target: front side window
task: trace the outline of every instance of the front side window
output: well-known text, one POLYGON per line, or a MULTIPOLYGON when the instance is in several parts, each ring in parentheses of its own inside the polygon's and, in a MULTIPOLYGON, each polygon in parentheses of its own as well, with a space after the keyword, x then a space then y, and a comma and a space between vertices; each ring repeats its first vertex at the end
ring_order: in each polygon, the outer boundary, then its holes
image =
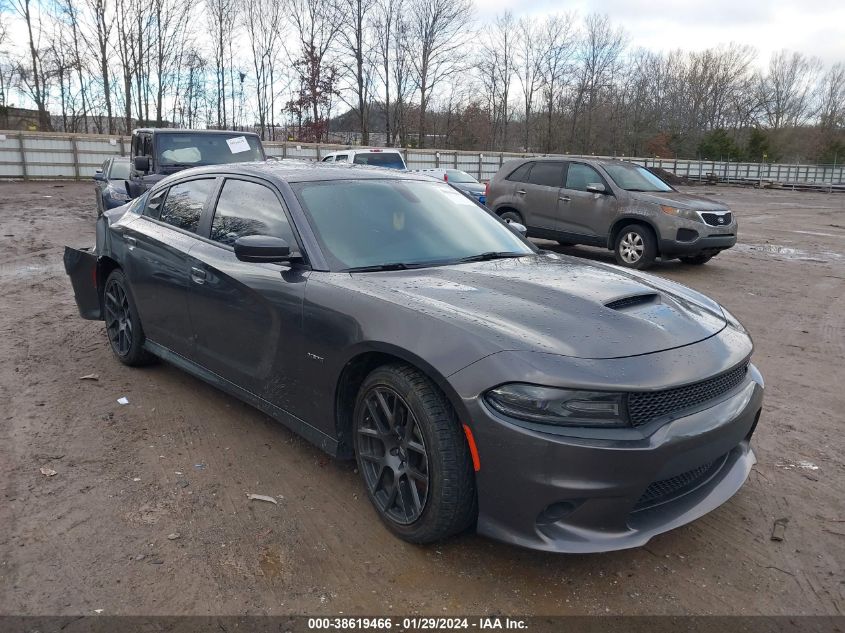
POLYGON ((348 155, 344 154, 340 154, 342 155, 337 155, 335 158, 335 162, 348 162, 348 155))
POLYGON ((501 253, 517 257, 532 254, 533 250, 507 227, 474 202, 445 183, 433 181, 375 180, 335 180, 298 184, 295 190, 324 253, 334 270, 386 265, 421 266, 453 263, 464 258, 491 253, 501 253))
POLYGON ((129 180, 129 162, 126 160, 113 159, 109 175, 109 179, 114 180, 129 180))
POLYGON ((664 192, 673 191, 672 187, 667 184, 657 176, 643 167, 629 163, 604 164, 604 168, 616 184, 621 188, 629 191, 654 192, 664 192))
POLYGON ((210 194, 214 188, 215 179, 199 179, 178 184, 171 187, 161 209, 160 220, 181 229, 193 232, 197 231, 202 212, 210 194))
POLYGON ((232 247, 238 238, 251 235, 263 235, 281 238, 286 240, 292 251, 296 250, 296 243, 285 212, 275 193, 266 186, 253 182, 230 179, 226 180, 217 203, 211 230, 211 239, 232 247))
POLYGON ((328 156, 324 158, 322 162, 334 162, 334 156, 328 156))
POLYGON ((604 184, 603 179, 595 169, 585 164, 579 163, 571 163, 567 172, 566 187, 568 189, 580 191, 586 191, 588 185, 595 184, 604 184))
POLYGON ((564 163, 558 162, 544 162, 536 162, 529 176, 529 183, 538 185, 559 188, 562 186, 564 173, 564 163))

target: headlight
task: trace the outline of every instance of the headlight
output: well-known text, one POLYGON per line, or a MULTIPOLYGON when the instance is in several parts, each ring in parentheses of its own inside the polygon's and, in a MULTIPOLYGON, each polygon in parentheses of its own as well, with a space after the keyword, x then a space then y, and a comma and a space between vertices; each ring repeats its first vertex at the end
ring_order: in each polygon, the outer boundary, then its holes
POLYGON ((724 317, 729 325, 735 329, 743 333, 747 334, 747 331, 737 318, 732 315, 728 310, 721 306, 724 317))
POLYGON ((701 218, 696 211, 689 209, 682 209, 665 205, 660 205, 661 210, 666 214, 697 222, 702 222, 701 218))
POLYGON ((624 394, 618 393, 573 390, 545 387, 519 383, 511 383, 488 391, 485 396, 486 402, 497 411, 511 417, 533 422, 564 426, 597 427, 623 427, 628 426, 625 410, 624 394))
POLYGON ((115 200, 126 201, 130 200, 129 195, 116 189, 112 187, 108 187, 106 191, 107 196, 115 200))

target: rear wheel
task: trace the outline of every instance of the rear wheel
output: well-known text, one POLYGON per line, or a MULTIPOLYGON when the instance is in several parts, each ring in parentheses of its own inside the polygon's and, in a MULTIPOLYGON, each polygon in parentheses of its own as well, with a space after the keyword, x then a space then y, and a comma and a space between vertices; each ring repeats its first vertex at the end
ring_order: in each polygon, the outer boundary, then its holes
POLYGON ((638 224, 631 224, 622 228, 617 236, 615 246, 615 254, 617 263, 628 268, 643 269, 649 267, 654 261, 657 255, 656 239, 652 230, 648 227, 638 224))
POLYGON ((680 261, 686 264, 693 265, 702 265, 708 262, 714 255, 702 254, 700 253, 693 256, 683 256, 679 257, 680 261))
POLYGON ((507 210, 500 213, 499 217, 506 222, 515 222, 526 226, 522 217, 518 212, 511 210, 507 210))
POLYGON ((415 543, 427 543, 440 540, 465 530, 474 522, 477 510, 472 462, 465 439, 451 406, 439 390, 420 371, 403 364, 393 364, 377 368, 367 377, 359 390, 354 411, 354 428, 356 459, 370 499, 383 522, 402 539, 415 543))
POLYGON ((144 336, 139 317, 126 279, 121 270, 116 269, 108 276, 104 289, 103 304, 107 332, 112 351, 119 360, 126 365, 135 366, 147 364, 155 358, 143 348, 144 336))

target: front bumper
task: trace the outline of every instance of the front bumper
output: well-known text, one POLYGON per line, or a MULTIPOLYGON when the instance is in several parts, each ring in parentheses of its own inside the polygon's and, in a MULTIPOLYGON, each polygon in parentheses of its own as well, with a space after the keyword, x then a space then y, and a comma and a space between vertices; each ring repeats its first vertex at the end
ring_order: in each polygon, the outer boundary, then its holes
POLYGON ((756 460, 749 443, 760 414, 763 396, 763 379, 752 364, 743 383, 706 407, 665 422, 649 423, 642 428, 608 432, 580 429, 574 433, 558 428, 552 433, 539 432, 503 418, 488 408, 480 398, 464 401, 480 456, 480 469, 476 474, 479 505, 478 532, 496 539, 534 549, 572 553, 602 552, 641 546, 656 535, 689 522, 715 509, 736 493, 743 484, 756 460))
POLYGON ((701 253, 710 253, 714 254, 732 247, 736 244, 737 236, 735 235, 723 235, 701 236, 691 241, 682 241, 675 239, 661 239, 659 246, 660 253, 663 255, 681 255, 701 253))

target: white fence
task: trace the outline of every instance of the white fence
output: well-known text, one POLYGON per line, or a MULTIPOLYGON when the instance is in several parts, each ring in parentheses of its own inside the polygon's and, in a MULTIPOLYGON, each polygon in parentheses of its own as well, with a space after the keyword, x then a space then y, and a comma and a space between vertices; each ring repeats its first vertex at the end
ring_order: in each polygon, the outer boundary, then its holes
MULTIPOLYGON (((125 136, 86 135, 34 132, 0 131, 0 179, 82 179, 91 177, 104 160, 114 155, 127 155, 130 148, 130 138, 125 136)), ((845 190, 845 165, 812 165, 769 163, 751 163, 630 157, 624 159, 649 167, 656 167, 693 181, 743 183, 779 183, 785 186, 845 190)), ((453 168, 464 170, 482 180, 491 178, 505 161, 533 154, 474 152, 426 149, 402 149, 410 169, 453 168)), ((309 160, 318 160, 327 153, 350 147, 346 145, 321 145, 290 142, 264 142, 268 156, 309 160)))

